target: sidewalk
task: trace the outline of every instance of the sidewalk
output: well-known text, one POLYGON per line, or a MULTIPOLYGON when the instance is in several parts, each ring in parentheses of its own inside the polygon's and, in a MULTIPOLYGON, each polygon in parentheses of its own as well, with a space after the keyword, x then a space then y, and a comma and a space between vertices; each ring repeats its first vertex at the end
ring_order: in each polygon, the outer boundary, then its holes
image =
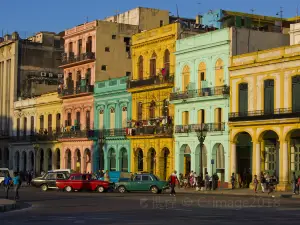
POLYGON ((300 195, 293 195, 293 193, 291 192, 276 191, 272 193, 268 194, 267 192, 263 193, 259 189, 258 193, 254 193, 254 191, 253 190, 244 188, 245 189, 233 189, 235 190, 229 189, 219 189, 212 191, 196 191, 196 189, 194 188, 176 188, 176 192, 181 193, 193 193, 197 194, 214 195, 224 195, 243 196, 247 196, 251 197, 255 196, 260 197, 272 197, 272 196, 276 197, 291 198, 289 197, 295 198, 299 198, 300 200, 300 195))
POLYGON ((5 199, 1 199, 0 197, 0 213, 3 212, 9 211, 15 209, 16 207, 16 202, 12 200, 5 199))

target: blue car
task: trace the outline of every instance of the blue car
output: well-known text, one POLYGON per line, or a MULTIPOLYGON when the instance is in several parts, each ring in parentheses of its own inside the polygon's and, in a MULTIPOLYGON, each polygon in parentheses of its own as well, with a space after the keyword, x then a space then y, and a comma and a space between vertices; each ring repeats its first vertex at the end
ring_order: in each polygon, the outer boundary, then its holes
MULTIPOLYGON (((127 172, 115 171, 110 171, 109 174, 110 179, 110 183, 115 183, 125 181, 127 181, 131 179, 131 173, 127 172)), ((104 180, 104 176, 100 177, 98 177, 98 180, 104 180)))

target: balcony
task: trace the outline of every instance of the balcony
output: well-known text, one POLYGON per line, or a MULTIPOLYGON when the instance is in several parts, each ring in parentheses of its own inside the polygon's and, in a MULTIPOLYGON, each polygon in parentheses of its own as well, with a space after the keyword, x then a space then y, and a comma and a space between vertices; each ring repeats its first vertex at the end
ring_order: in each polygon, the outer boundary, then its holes
POLYGON ((135 136, 152 135, 166 137, 172 137, 173 133, 173 127, 171 126, 143 126, 145 127, 132 128, 128 128, 128 136, 135 136))
POLYGON ((174 77, 173 75, 169 75, 163 76, 159 75, 161 76, 153 76, 146 79, 144 79, 132 80, 128 81, 128 84, 127 89, 140 87, 153 85, 170 84, 174 84, 174 77))
POLYGON ((179 134, 182 133, 192 133, 197 131, 197 130, 205 128, 208 132, 214 132, 225 131, 225 124, 224 122, 222 123, 211 123, 201 124, 183 125, 176 125, 175 128, 175 133, 179 134))
POLYGON ((280 109, 276 109, 272 112, 266 112, 263 110, 252 111, 244 112, 235 112, 229 113, 229 121, 234 122, 240 121, 267 120, 281 119, 292 118, 299 118, 300 116, 300 110, 298 110, 290 108, 278 108, 280 109))
POLYGON ((118 129, 106 129, 103 131, 104 135, 104 137, 111 137, 122 136, 126 136, 126 129, 120 128, 118 129))
POLYGON ((96 136, 96 132, 93 130, 69 130, 71 131, 66 131, 61 133, 58 138, 61 139, 66 139, 83 138, 94 138, 96 136))
POLYGON ((31 142, 48 141, 57 141, 58 139, 59 134, 57 133, 50 133, 48 134, 38 134, 26 135, 14 136, 10 137, 10 141, 13 142, 31 142))
POLYGON ((76 96, 83 96, 91 94, 93 94, 94 90, 94 85, 88 85, 86 86, 79 86, 75 89, 58 89, 58 93, 61 98, 68 98, 76 96))
POLYGON ((196 90, 190 90, 186 91, 176 92, 170 94, 170 101, 177 100, 181 100, 198 97, 215 96, 225 96, 230 94, 230 88, 227 86, 219 86, 221 87, 216 87, 204 88, 196 90))
POLYGON ((75 56, 73 52, 69 53, 69 56, 67 56, 67 53, 63 53, 62 60, 62 65, 60 66, 61 68, 78 65, 82 63, 84 63, 91 62, 95 60, 95 52, 88 52, 80 54, 75 56))

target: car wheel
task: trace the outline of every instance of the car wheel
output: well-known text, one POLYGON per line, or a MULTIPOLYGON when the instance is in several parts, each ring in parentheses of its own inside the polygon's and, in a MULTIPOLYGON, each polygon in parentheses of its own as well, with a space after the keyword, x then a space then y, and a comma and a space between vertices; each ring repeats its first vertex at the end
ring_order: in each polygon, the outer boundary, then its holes
POLYGON ((152 186, 150 189, 152 193, 157 194, 159 191, 157 187, 156 186, 152 186))
POLYGON ((65 191, 70 192, 72 192, 72 187, 70 186, 66 186, 65 189, 65 191))
POLYGON ((125 193, 126 191, 126 190, 124 186, 120 186, 119 185, 118 190, 120 193, 125 193))
POLYGON ((48 186, 45 184, 44 183, 41 187, 42 192, 43 191, 47 191, 48 190, 48 186))
POLYGON ((99 193, 103 193, 105 191, 104 187, 100 186, 99 187, 98 185, 97 190, 99 193))

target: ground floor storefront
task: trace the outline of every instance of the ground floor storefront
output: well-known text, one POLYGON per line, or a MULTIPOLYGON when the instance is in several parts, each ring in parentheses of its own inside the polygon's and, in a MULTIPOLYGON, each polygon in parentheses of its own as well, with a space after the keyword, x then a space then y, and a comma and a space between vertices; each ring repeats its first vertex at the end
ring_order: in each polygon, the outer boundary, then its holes
POLYGON ((129 140, 124 138, 125 137, 121 137, 119 138, 111 139, 99 140, 95 154, 96 159, 97 163, 95 163, 94 171, 102 170, 130 172, 130 142, 129 140))
POLYGON ((178 172, 183 174, 184 176, 189 174, 191 171, 195 172, 198 176, 201 172, 204 176, 207 172, 210 176, 217 172, 220 181, 225 185, 228 181, 228 157, 229 139, 229 135, 227 131, 227 135, 223 133, 218 133, 208 134, 203 144, 202 148, 200 148, 200 144, 197 135, 194 133, 179 134, 175 135, 175 167, 178 172))
POLYGON ((164 180, 168 178, 174 169, 174 147, 173 138, 165 138, 161 137, 145 138, 131 136, 131 172, 149 172, 154 174, 158 176, 159 178, 164 180))
POLYGON ((252 177, 257 174, 259 179, 261 172, 264 172, 270 176, 276 176, 279 183, 276 188, 279 190, 286 190, 291 188, 290 182, 292 178, 292 173, 295 172, 297 176, 300 175, 300 123, 298 123, 296 119, 284 119, 286 120, 256 121, 239 123, 235 122, 230 124, 231 129, 230 138, 230 172, 236 174, 237 180, 245 173, 249 172, 252 177))

